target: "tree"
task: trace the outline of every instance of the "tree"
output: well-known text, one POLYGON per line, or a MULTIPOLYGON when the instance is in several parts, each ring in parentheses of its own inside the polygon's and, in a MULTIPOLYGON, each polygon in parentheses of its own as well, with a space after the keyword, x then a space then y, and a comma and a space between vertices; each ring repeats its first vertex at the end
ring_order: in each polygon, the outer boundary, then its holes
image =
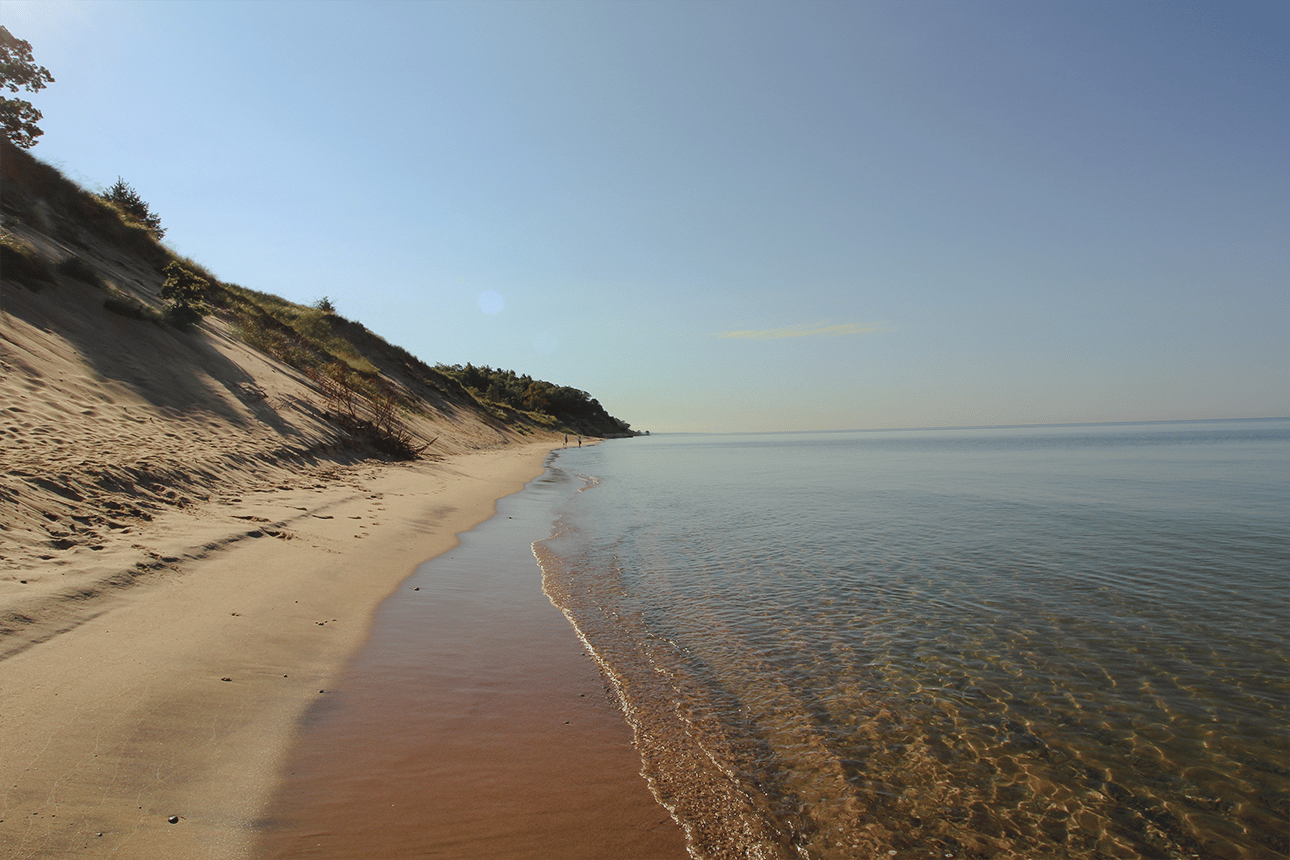
MULTIPOLYGON (((0 88, 7 88, 12 94, 24 89, 34 93, 55 81, 49 71, 43 67, 35 65, 30 43, 16 38, 4 27, 0 25, 0 88)), ((41 112, 25 100, 0 96, 0 120, 5 138, 21 148, 30 148, 44 132, 35 125, 42 117, 41 112)))
POLYGON ((182 330, 189 330, 204 317, 207 311, 205 300, 209 282, 175 261, 168 264, 163 271, 167 277, 160 291, 161 298, 169 303, 165 316, 168 322, 182 330))
POLYGON ((159 241, 167 232, 161 226, 159 216, 152 212, 149 206, 123 178, 119 177, 117 181, 101 198, 112 204, 128 218, 146 229, 159 241))

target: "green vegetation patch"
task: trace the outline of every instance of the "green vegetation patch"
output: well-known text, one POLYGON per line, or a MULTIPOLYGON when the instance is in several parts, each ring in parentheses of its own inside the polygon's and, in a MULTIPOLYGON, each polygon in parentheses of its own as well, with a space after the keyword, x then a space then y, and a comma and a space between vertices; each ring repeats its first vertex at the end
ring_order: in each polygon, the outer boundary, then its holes
POLYGON ((496 369, 486 366, 440 364, 436 367, 441 373, 456 379, 467 389, 475 393, 484 405, 492 404, 525 413, 533 417, 544 416, 538 423, 553 429, 558 425, 576 432, 599 435, 630 435, 630 425, 608 414, 598 401, 582 390, 535 379, 528 375, 519 375, 511 370, 496 369))
POLYGON ((0 237, 0 268, 5 278, 20 284, 33 291, 38 291, 44 284, 55 282, 55 273, 51 266, 32 249, 28 246, 10 236, 0 237))
POLYGON ((243 338, 246 342, 303 371, 318 370, 338 362, 365 377, 377 377, 378 369, 351 342, 338 333, 338 329, 349 322, 337 315, 318 308, 296 304, 274 295, 231 284, 219 284, 211 294, 212 303, 227 310, 236 322, 243 338))
POLYGON ((107 284, 97 269, 82 257, 74 254, 63 259, 57 264, 56 268, 59 273, 99 288, 106 289, 107 284))
POLYGON ((104 299, 103 307, 110 312, 133 319, 150 322, 161 325, 165 321, 163 315, 154 309, 145 305, 137 299, 109 288, 109 296, 104 299))

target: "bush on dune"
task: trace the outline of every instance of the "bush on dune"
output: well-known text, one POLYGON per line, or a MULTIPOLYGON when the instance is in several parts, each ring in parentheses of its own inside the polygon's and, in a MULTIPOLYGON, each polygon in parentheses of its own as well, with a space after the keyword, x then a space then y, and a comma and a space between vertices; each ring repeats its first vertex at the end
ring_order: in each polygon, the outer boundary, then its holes
POLYGON ((168 323, 181 330, 190 330, 209 312, 206 303, 207 292, 210 285, 208 280, 201 277, 177 261, 173 261, 165 267, 164 273, 167 277, 160 291, 161 298, 169 303, 164 317, 168 323))

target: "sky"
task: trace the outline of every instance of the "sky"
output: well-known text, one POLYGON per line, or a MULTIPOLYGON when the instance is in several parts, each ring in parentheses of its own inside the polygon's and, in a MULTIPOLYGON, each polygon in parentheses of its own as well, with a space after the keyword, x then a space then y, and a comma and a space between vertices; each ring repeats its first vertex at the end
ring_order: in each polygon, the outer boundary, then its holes
POLYGON ((430 363, 490 365, 585 390, 636 429, 657 432, 821 430, 1290 416, 1290 4, 1230 2, 665 2, 44 2, 3 0, 0 19, 57 79, 29 100, 45 114, 36 155, 93 191, 125 178, 162 218, 167 244, 228 281, 307 304, 329 296, 339 312, 430 363))

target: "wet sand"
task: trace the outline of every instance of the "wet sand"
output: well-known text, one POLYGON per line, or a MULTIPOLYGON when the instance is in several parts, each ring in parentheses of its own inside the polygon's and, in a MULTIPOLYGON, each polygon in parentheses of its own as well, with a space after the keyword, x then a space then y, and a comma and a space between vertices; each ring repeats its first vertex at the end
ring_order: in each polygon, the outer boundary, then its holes
POLYGON ((537 479, 526 492, 499 502, 499 515, 462 536, 459 547, 424 564, 378 610, 372 634, 327 697, 316 702, 287 761, 281 785, 261 826, 255 854, 262 857, 375 858, 686 858, 682 833, 649 792, 626 724, 571 626, 541 592, 541 573, 529 546, 550 533, 552 502, 571 491, 553 480, 537 479))
MULTIPOLYGON (((0 858, 257 858, 256 833, 303 715, 325 713, 335 679, 368 636, 377 607, 423 562, 457 546, 456 536, 490 518, 497 502, 542 473, 544 459, 561 437, 530 425, 501 423, 465 392, 444 389, 372 354, 386 381, 416 402, 400 419, 413 438, 432 444, 417 463, 384 463, 329 414, 329 399, 309 377, 249 345, 230 316, 211 315, 189 334, 103 310, 103 288, 53 273, 54 280, 32 290, 4 281, 0 310, 0 589, 0 858)), ((75 253, 93 261, 113 289, 155 310, 163 280, 150 255, 139 256, 61 220, 57 239, 16 221, 2 231, 51 266, 75 253)), ((6 191, 43 197, 39 181, 30 188, 5 154, 6 191)), ((488 753, 482 741, 464 756, 488 753)))
POLYGON ((160 565, 143 581, 111 577, 112 549, 76 555, 59 567, 37 567, 5 584, 11 590, 46 589, 50 632, 37 639, 22 639, 22 630, 0 638, 9 648, 0 663, 0 856, 11 858, 115 857, 144 858, 257 858, 253 836, 302 715, 327 704, 335 679, 368 635, 376 609, 422 561, 456 547, 456 536, 492 516, 496 502, 539 474, 551 443, 537 443, 412 464, 353 469, 337 480, 275 485, 219 504, 192 505, 131 526, 129 536, 160 565))

